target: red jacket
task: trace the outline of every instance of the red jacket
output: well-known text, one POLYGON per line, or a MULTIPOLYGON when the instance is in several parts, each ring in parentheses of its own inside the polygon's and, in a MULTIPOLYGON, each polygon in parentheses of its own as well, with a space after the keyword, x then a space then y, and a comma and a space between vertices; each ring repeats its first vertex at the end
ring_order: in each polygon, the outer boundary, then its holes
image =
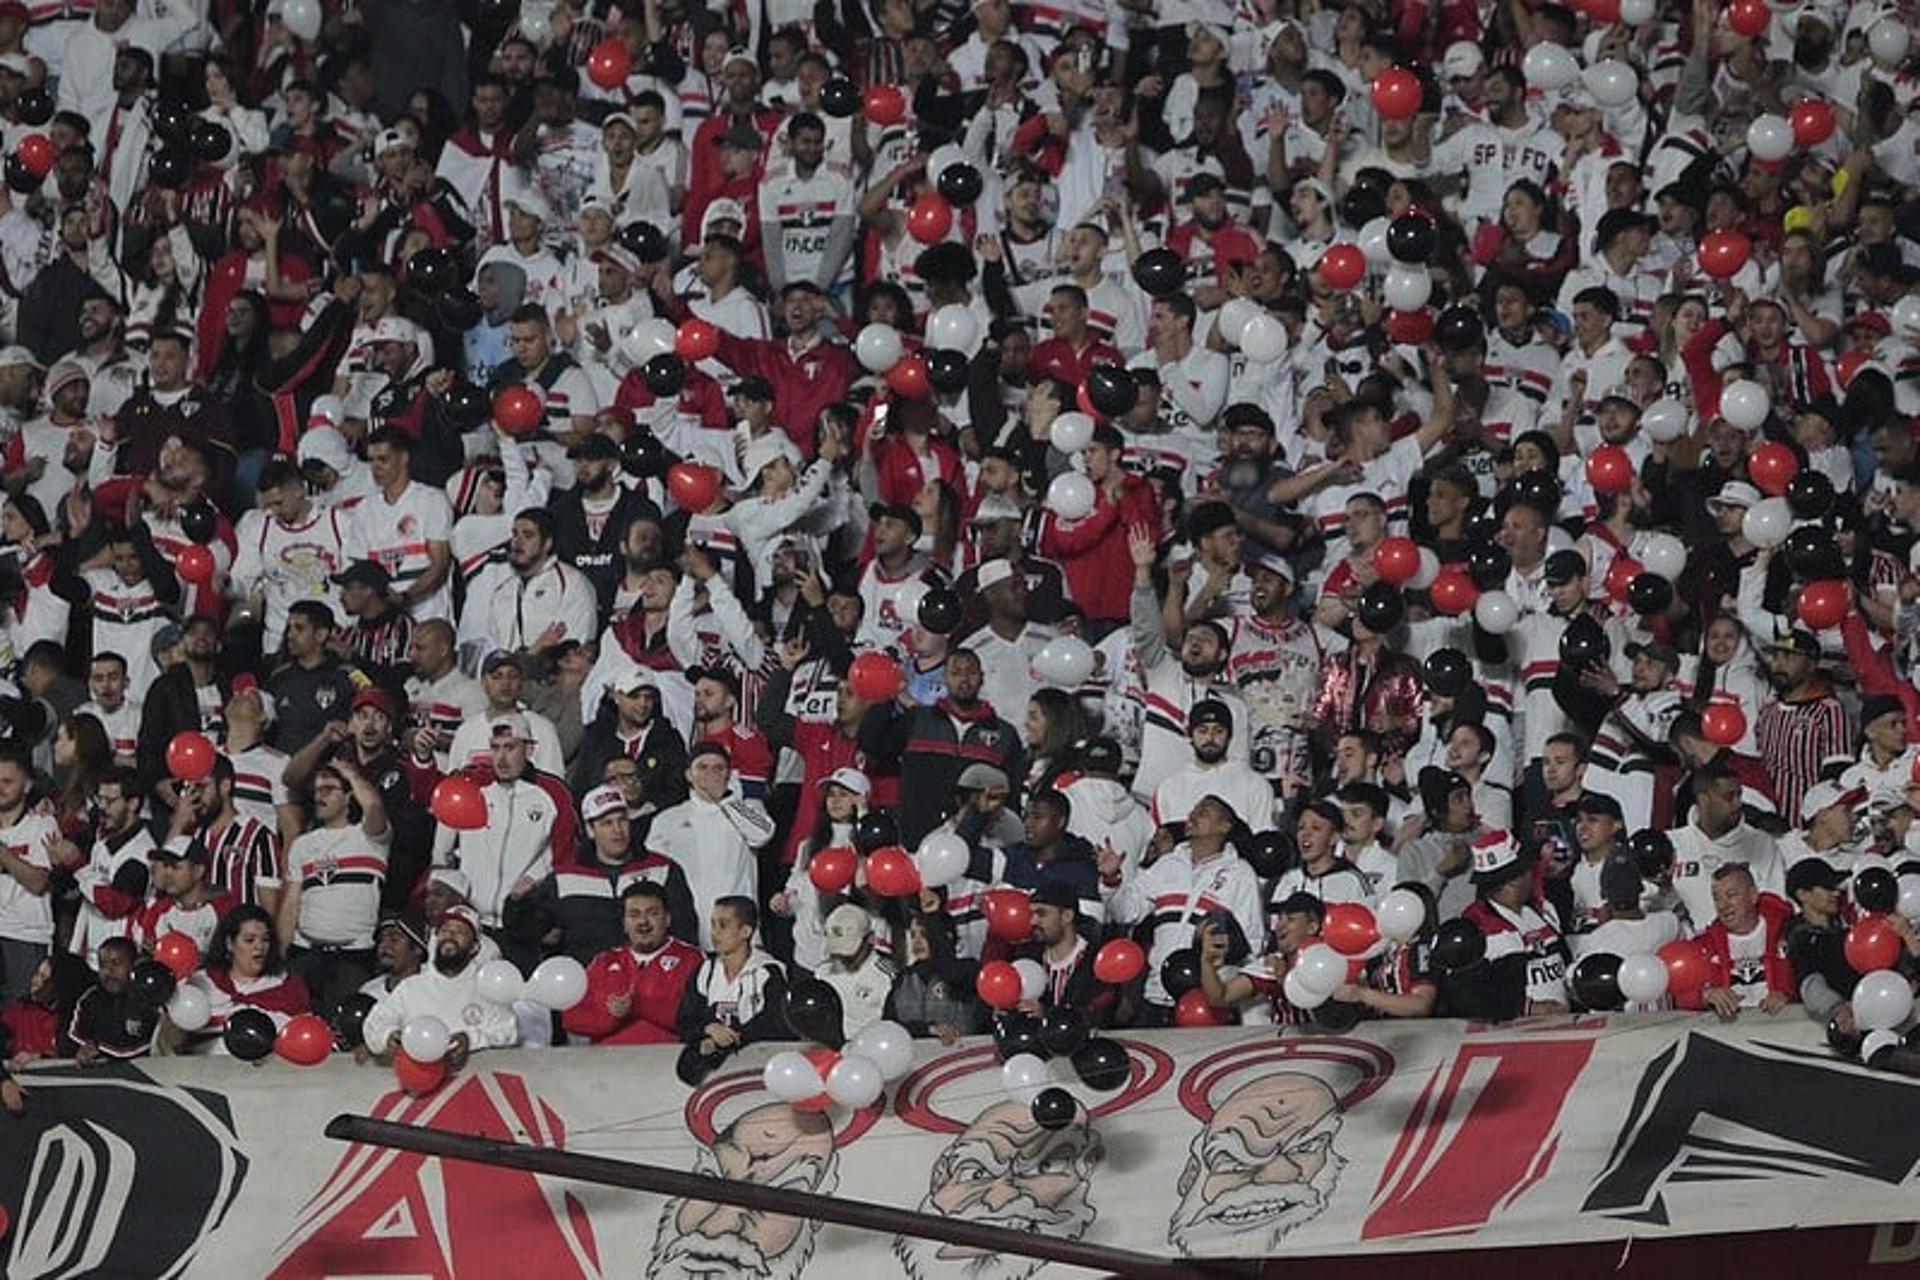
POLYGON ((1062 338, 1050 338, 1034 346, 1028 364, 1028 381, 1036 384, 1045 379, 1060 381, 1077 388, 1084 382, 1091 367, 1098 364, 1125 365, 1125 359, 1116 348, 1089 334, 1087 343, 1078 352, 1062 338))
MULTIPOLYGON (((1797 1001, 1797 988, 1786 952, 1786 934, 1796 910, 1785 898, 1763 891, 1758 897, 1758 912, 1765 927, 1764 973, 1769 990, 1797 1001)), ((1730 937, 1726 926, 1717 920, 1694 939, 1707 957, 1712 972, 1705 986, 1722 987, 1731 985, 1730 937)), ((1695 1002, 1680 1007, 1704 1008, 1704 1002, 1695 1002)))
MULTIPOLYGON (((695 367, 688 366, 686 384, 677 399, 677 409, 681 413, 698 419, 703 428, 718 430, 729 430, 730 416, 724 393, 716 381, 695 367)), ((659 400, 646 384, 643 371, 637 368, 628 372, 616 388, 614 407, 636 411, 651 408, 659 400)))
POLYGON ((0 1047, 9 1056, 21 1054, 42 1057, 58 1057, 59 1018, 56 1009, 23 998, 0 1009, 0 1047))
POLYGON ((643 960, 625 945, 600 952, 589 967, 587 996, 563 1014, 563 1026, 569 1033, 585 1037, 597 1044, 651 1044, 678 1043, 676 1020, 683 992, 704 959, 699 949, 670 936, 663 948, 643 960), (632 1000, 626 1015, 617 1017, 607 1010, 607 1001, 624 994, 632 1000))
POLYGON ((909 505, 922 489, 937 482, 944 482, 954 487, 964 505, 968 499, 964 468, 958 452, 945 439, 929 438, 927 444, 934 468, 931 475, 903 436, 888 435, 873 447, 873 456, 880 499, 886 504, 909 505))
POLYGON ((741 375, 765 378, 774 392, 774 422, 790 436, 807 461, 814 455, 818 421, 823 410, 846 399, 857 373, 846 347, 818 340, 796 356, 787 339, 743 339, 723 332, 717 358, 741 375))
POLYGON ((1127 618, 1134 571, 1128 547, 1128 529, 1135 524, 1148 526, 1157 542, 1160 530, 1159 514, 1151 486, 1142 477, 1124 476, 1118 502, 1110 498, 1105 487, 1096 487, 1096 508, 1080 520, 1066 521, 1049 511, 1045 517, 1039 553, 1060 563, 1072 596, 1090 621, 1123 621, 1127 618))

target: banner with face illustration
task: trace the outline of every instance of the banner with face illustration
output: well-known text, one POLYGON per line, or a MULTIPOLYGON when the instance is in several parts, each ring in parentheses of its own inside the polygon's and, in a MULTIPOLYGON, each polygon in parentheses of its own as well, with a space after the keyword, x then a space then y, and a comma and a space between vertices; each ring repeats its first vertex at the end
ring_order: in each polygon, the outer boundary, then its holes
POLYGON ((1371 1025, 1339 1037, 1235 1030, 1118 1034, 1133 1067, 1124 1088, 1094 1094, 1057 1061, 1055 1078, 1084 1104, 1074 1122, 1051 1132, 1005 1095, 991 1045, 922 1043, 916 1067, 870 1109, 803 1114, 762 1091, 759 1049, 693 1091, 676 1082, 670 1048, 486 1053, 431 1098, 406 1098, 379 1067, 161 1060, 121 1069, 30 1071, 28 1115, 0 1122, 0 1255, 14 1280, 86 1275, 475 1278, 908 1276, 918 1280, 1012 1280, 1067 1271, 1026 1259, 327 1140, 321 1130, 335 1113, 356 1112, 473 1135, 689 1170, 1170 1257, 1323 1257, 1316 1275, 1379 1267, 1378 1253, 1421 1250, 1422 1275, 1468 1274, 1488 1248, 1529 1249, 1565 1276, 1659 1274, 1678 1255, 1728 1269, 1816 1258, 1823 1274, 1881 1273, 1920 1262, 1917 1188, 1920 1084, 1836 1060, 1812 1024, 1789 1011, 1772 1020, 1751 1011, 1730 1027, 1689 1015, 1554 1020, 1492 1028, 1447 1022, 1371 1025))

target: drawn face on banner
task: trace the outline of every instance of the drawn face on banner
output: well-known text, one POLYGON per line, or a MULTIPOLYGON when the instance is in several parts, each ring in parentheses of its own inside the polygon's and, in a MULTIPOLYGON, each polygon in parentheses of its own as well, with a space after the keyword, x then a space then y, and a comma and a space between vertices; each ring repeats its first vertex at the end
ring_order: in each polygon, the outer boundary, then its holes
MULTIPOLYGON (((1088 1125, 1084 1108, 1069 1127, 1054 1132, 1040 1128, 1027 1105, 1008 1101, 987 1108, 948 1145, 934 1165, 920 1211, 1025 1233, 1077 1240, 1083 1238, 1098 1214, 1089 1196, 1092 1171, 1104 1153, 1098 1135, 1088 1125)), ((1040 1261, 896 1236, 893 1250, 911 1280, 1026 1280, 1045 1264, 1040 1261)))
POLYGON ((1346 1161, 1332 1149, 1341 1124, 1335 1091, 1317 1077, 1299 1072, 1281 1072, 1251 1080, 1223 1100, 1191 1144, 1188 1161, 1177 1186, 1181 1198, 1169 1224, 1169 1242, 1191 1257, 1203 1241, 1208 1253, 1254 1254, 1277 1247, 1290 1232, 1324 1213, 1346 1161))
MULTIPOLYGON (((695 1201, 672 1200, 663 1208, 647 1273, 652 1278, 754 1277, 758 1280, 793 1280, 804 1272, 812 1255, 817 1223, 695 1201)), ((696 1160, 695 1172, 766 1186, 830 1195, 838 1186, 838 1161, 831 1124, 820 1114, 799 1112, 783 1102, 763 1104, 737 1117, 696 1160)))

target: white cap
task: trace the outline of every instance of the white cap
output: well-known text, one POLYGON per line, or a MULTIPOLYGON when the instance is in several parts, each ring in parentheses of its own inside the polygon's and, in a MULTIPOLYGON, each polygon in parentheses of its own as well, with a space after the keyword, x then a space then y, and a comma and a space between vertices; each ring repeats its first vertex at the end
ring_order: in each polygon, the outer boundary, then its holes
POLYGON ((344 400, 339 396, 328 394, 317 397, 311 406, 307 426, 312 427, 323 425, 337 427, 347 418, 347 410, 344 400))
POLYGON ((825 946, 828 956, 845 958, 857 955, 871 933, 871 919, 866 910, 858 904, 848 902, 836 907, 824 921, 825 946))
POLYGON ((0 348, 0 368, 7 368, 25 366, 39 369, 43 367, 28 347, 15 344, 0 348))
POLYGON ((438 867, 430 870, 428 884, 441 884, 463 898, 471 898, 472 886, 469 877, 461 870, 451 867, 438 867))
POLYGON ((717 221, 731 221, 745 228, 746 216, 742 206, 739 202, 729 198, 720 198, 710 202, 703 214, 702 221, 702 238, 708 233, 717 221))
POLYGON ((871 784, 866 774, 859 770, 849 767, 842 767, 835 770, 824 779, 823 785, 835 785, 864 798, 871 794, 871 784))
POLYGON ((509 208, 516 207, 542 222, 553 222, 553 213, 547 200, 536 190, 522 183, 517 185, 515 189, 502 196, 502 205, 509 208))
POLYGON ((749 482, 754 481, 765 467, 782 458, 791 458, 792 454, 787 444, 787 438, 780 431, 771 433, 754 439, 747 445, 742 458, 742 472, 749 482))
POLYGON ((581 816, 583 821, 589 823, 617 813, 623 814, 628 811, 626 798, 619 788, 611 785, 603 785, 590 790, 583 798, 581 804, 581 816))
POLYGON ((1014 570, 1006 559, 994 559, 981 564, 977 571, 977 589, 982 592, 1002 582, 1008 581, 1014 577, 1014 570))
POLYGON ((753 68, 757 73, 759 69, 759 63, 745 47, 735 46, 729 49, 723 60, 722 71, 728 66, 736 62, 741 62, 753 68))
POLYGON ((525 716, 518 712, 509 712, 492 718, 489 723, 489 738, 496 738, 506 736, 522 741, 533 742, 533 736, 525 716))
POLYGON ((1825 809, 1838 805, 1858 805, 1868 797, 1865 789, 1859 786, 1844 789, 1834 782, 1823 781, 1813 785, 1804 794, 1801 808, 1803 825, 1809 825, 1825 809))
POLYGON ((1477 839, 1472 850, 1472 870, 1474 875, 1481 876, 1501 871, 1517 862, 1519 858, 1518 846, 1509 832, 1502 830, 1491 830, 1477 839))
POLYGON ((1025 517, 1020 507, 1009 499, 999 495, 991 495, 983 500, 970 520, 971 525, 982 525, 994 523, 1003 520, 1021 520, 1025 517))
POLYGON ((375 154, 380 155, 397 148, 413 148, 414 142, 406 132, 395 128, 389 128, 382 131, 378 136, 375 147, 375 154))
POLYGON ((1751 507, 1761 502, 1761 495, 1756 487, 1746 481, 1731 480, 1724 482, 1716 494, 1706 500, 1708 505, 1718 505, 1751 507))
POLYGON ((370 339, 372 343, 394 342, 420 346, 422 341, 422 331, 419 326, 402 316, 389 315, 376 323, 370 339))
POLYGON ((651 689, 658 690, 658 683, 652 670, 646 667, 634 666, 623 671, 613 677, 608 683, 609 689, 616 693, 630 696, 642 689, 651 689))
POLYGON ((311 427, 299 437, 296 455, 297 461, 303 465, 310 461, 322 463, 338 473, 344 473, 352 466, 353 455, 344 435, 334 426, 311 427))
POLYGON ((1454 42, 1447 47, 1442 58, 1442 69, 1448 79, 1471 77, 1483 68, 1485 60, 1482 50, 1474 43, 1462 40, 1454 42))

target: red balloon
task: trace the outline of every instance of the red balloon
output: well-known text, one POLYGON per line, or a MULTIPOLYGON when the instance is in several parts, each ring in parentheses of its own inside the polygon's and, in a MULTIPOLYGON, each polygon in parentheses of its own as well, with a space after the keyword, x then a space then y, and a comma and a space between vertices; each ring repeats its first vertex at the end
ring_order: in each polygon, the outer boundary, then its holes
POLYGON ((1769 24, 1771 15, 1765 0, 1732 0, 1727 9, 1728 26, 1741 36, 1752 37, 1759 35, 1769 24))
POLYGON ((1755 448, 1748 459, 1749 476, 1757 487, 1770 496, 1782 496, 1800 469, 1798 457, 1790 446, 1777 441, 1768 441, 1755 448))
POLYGON ((215 766, 216 751, 210 739, 204 734, 197 731, 184 731, 175 735, 167 747, 166 760, 169 774, 178 781, 197 782, 210 776, 215 766))
POLYGON ((953 226, 953 209, 945 198, 936 193, 930 192, 917 198, 907 213, 907 225, 910 235, 922 244, 935 244, 945 239, 953 226))
POLYGON ((1147 961, 1146 953, 1138 943, 1129 938, 1114 938, 1103 944, 1095 956, 1094 971, 1096 978, 1105 983, 1121 985, 1131 982, 1144 972, 1147 961))
POLYGON ((292 1017, 276 1036, 275 1051, 280 1057, 297 1065, 310 1066, 323 1062, 333 1052, 333 1033, 326 1020, 313 1012, 292 1017))
POLYGON ((907 102, 903 93, 897 86, 889 84, 876 84, 866 89, 864 97, 864 112, 870 123, 884 127, 899 123, 905 118, 907 102))
POLYGON ((998 1010, 1012 1009, 1021 999, 1021 982, 1019 974, 1012 964, 1004 961, 994 961, 983 964, 976 978, 976 993, 988 1007, 998 1010))
POLYGON ((1871 353, 1861 349, 1853 349, 1840 354, 1834 361, 1834 374, 1835 380, 1842 391, 1846 390, 1855 376, 1872 358, 1871 353))
POLYGON ((1374 78, 1371 88, 1371 99, 1376 110, 1383 119, 1404 119, 1415 115, 1421 106, 1424 94, 1420 80, 1412 71, 1402 68, 1390 68, 1374 78))
POLYGON ((1626 601, 1633 580, 1644 570, 1639 562, 1624 554, 1618 554, 1612 560, 1604 580, 1604 586, 1609 597, 1616 601, 1626 601))
POLYGON ((1380 939, 1373 912, 1363 904, 1348 902, 1327 905, 1320 938, 1343 956, 1359 956, 1375 945, 1380 939))
POLYGON ((533 388, 520 383, 504 387, 495 395, 492 406, 492 417, 501 429, 516 436, 537 429, 545 421, 545 409, 540 394, 533 388))
POLYGON ((213 581, 217 566, 213 553, 206 545, 193 544, 182 549, 175 560, 176 573, 183 583, 203 586, 213 581))
POLYGON ((1106 415, 1102 414, 1092 402, 1090 390, 1083 381, 1076 393, 1076 406, 1080 412, 1084 413, 1098 421, 1106 421, 1106 415))
POLYGON ((1723 230, 1709 233, 1698 244, 1698 257, 1701 270, 1711 277, 1724 280, 1734 276, 1748 261, 1751 254, 1751 242, 1745 234, 1737 231, 1723 230))
POLYGON ((1329 247, 1323 254, 1318 264, 1317 270, 1323 282, 1332 289, 1352 289, 1364 279, 1367 267, 1364 251, 1354 244, 1338 243, 1329 247))
POLYGON ((624 43, 616 37, 607 37, 593 47, 586 62, 587 75, 590 81, 602 89, 613 90, 623 85, 631 72, 631 57, 624 43))
POLYGON ((1620 0, 1588 0, 1585 7, 1587 13, 1597 24, 1609 25, 1619 22, 1621 18, 1620 0))
POLYGON ((28 172, 38 178, 43 178, 51 171, 57 156, 57 150, 53 142, 45 134, 31 133, 22 137, 16 145, 14 155, 28 172))
POLYGON ((709 321, 695 317, 683 322, 676 331, 675 353, 688 362, 698 362, 711 358, 718 352, 720 344, 720 330, 709 321))
POLYGON ((1657 954, 1669 972, 1669 991, 1676 1003, 1685 1007, 1687 1002, 1696 1000, 1711 974, 1710 962, 1705 952, 1695 941, 1676 940, 1660 948, 1657 954))
POLYGON ((989 936, 1006 941, 1025 942, 1031 937, 1032 926, 1031 903, 1027 893, 1014 889, 999 889, 988 892, 983 898, 983 911, 987 921, 989 936))
POLYGON ((1787 115, 1796 144, 1804 149, 1817 146, 1832 136, 1836 126, 1834 111, 1830 103, 1820 98, 1808 97, 1796 102, 1787 115))
POLYGON ((433 1093, 445 1082, 449 1072, 449 1066, 445 1057, 430 1063, 423 1063, 408 1056, 403 1049, 396 1049, 394 1063, 396 1078, 402 1090, 412 1096, 418 1097, 433 1093))
POLYGON ((1870 915, 1860 919, 1849 928, 1843 948, 1847 964, 1858 973, 1864 974, 1895 967, 1905 949, 1900 936, 1882 916, 1870 915))
POLYGON ((923 886, 917 867, 909 854, 897 846, 886 846, 874 850, 868 857, 866 871, 868 888, 881 897, 907 897, 917 895, 923 886))
POLYGON ((677 505, 684 510, 695 513, 703 513, 711 507, 721 492, 722 478, 717 469, 698 463, 682 462, 675 464, 669 469, 666 480, 667 489, 677 505))
POLYGON ((1425 307, 1411 311, 1391 310, 1385 320, 1385 329, 1390 339, 1397 343, 1420 345, 1428 341, 1434 334, 1436 322, 1432 311, 1425 307))
POLYGON ((1800 621, 1809 628, 1817 631, 1839 626, 1846 617, 1851 605, 1848 583, 1838 580, 1808 582, 1801 590, 1797 602, 1797 614, 1800 621))
POLYGON ((174 931, 163 935, 155 945, 154 958, 164 965, 178 980, 184 980, 200 965, 200 950, 195 940, 187 934, 174 931))
POLYGON ((835 846, 820 850, 811 857, 808 866, 808 874, 811 881, 820 892, 831 895, 843 892, 853 883, 857 867, 857 855, 851 847, 835 846))
POLYGON ((1631 487, 1634 476, 1634 468, 1631 459, 1624 449, 1615 445, 1601 445, 1588 456, 1586 463, 1586 476, 1595 493, 1614 495, 1627 492, 1631 487))
POLYGON ((1214 1027, 1230 1025, 1230 1017, 1228 1011, 1211 1005, 1207 1000, 1204 990, 1197 987, 1184 993, 1176 1002, 1173 1017, 1175 1026, 1187 1028, 1214 1027))
POLYGON ((924 357, 917 353, 911 353, 904 356, 890 368, 885 376, 888 387, 898 395, 908 398, 923 398, 930 394, 931 385, 924 357))
POLYGON ((854 693, 867 703, 886 703, 897 697, 904 685, 904 679, 898 662, 884 652, 869 652, 856 657, 848 670, 848 683, 854 693))
POLYGON ((1442 614, 1456 616, 1466 613, 1473 608, 1479 594, 1478 589, 1468 574, 1463 570, 1456 568, 1448 568, 1441 571, 1429 588, 1429 595, 1435 609, 1442 614))
POLYGON ((1372 564, 1382 581, 1395 586, 1403 585, 1418 574, 1420 566, 1419 548, 1411 539, 1401 536, 1389 536, 1377 544, 1372 555, 1372 564))
POLYGON ((1702 732, 1708 741, 1720 746, 1733 746, 1743 739, 1747 730, 1747 722, 1742 708, 1736 704, 1724 702, 1716 702, 1707 706, 1702 713, 1702 732))
POLYGON ((479 785, 470 778, 459 774, 446 776, 436 784, 430 798, 430 812, 440 824, 455 830, 482 830, 487 826, 488 818, 486 801, 479 785))

